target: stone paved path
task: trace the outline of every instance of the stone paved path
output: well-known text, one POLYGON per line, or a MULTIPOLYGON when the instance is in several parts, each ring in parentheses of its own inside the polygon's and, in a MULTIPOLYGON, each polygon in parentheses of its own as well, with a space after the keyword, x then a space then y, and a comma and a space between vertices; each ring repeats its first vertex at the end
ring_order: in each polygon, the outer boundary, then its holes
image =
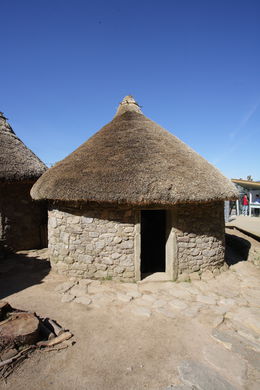
POLYGON ((204 362, 190 361, 183 361, 179 367, 180 378, 184 385, 167 387, 167 389, 229 390, 240 389, 260 389, 260 269, 251 263, 245 262, 240 262, 221 275, 209 280, 194 281, 190 283, 154 282, 139 282, 135 284, 125 283, 121 284, 110 281, 96 281, 90 280, 68 281, 57 286, 56 291, 61 295, 61 302, 73 302, 95 308, 114 306, 123 307, 135 316, 148 318, 157 314, 174 319, 181 317, 195 318, 200 322, 212 329, 212 336, 216 341, 214 347, 202 346, 202 355, 204 362))
MULTIPOLYGON (((23 309, 31 309, 54 318, 74 332, 77 340, 76 348, 51 357, 49 364, 38 357, 26 363, 18 377, 14 375, 4 388, 9 389, 34 389, 39 378, 43 389, 108 390, 122 389, 133 390, 147 389, 154 390, 259 390, 260 386, 260 268, 249 262, 240 262, 232 266, 226 271, 215 277, 205 274, 202 280, 195 280, 191 282, 154 282, 122 283, 110 281, 82 280, 76 282, 42 269, 42 281, 39 280, 39 273, 27 259, 28 266, 34 282, 31 286, 25 282, 21 276, 22 286, 13 291, 15 274, 12 268, 13 264, 11 260, 0 265, 0 286, 1 298, 6 298, 14 305, 23 309), (32 375, 39 365, 39 374, 32 375), (2 293, 10 286, 10 293, 2 293), (88 367, 86 375, 84 371, 84 364, 88 367), (26 387, 29 379, 32 387, 26 387), (147 337, 146 343, 141 342, 147 337), (111 357, 114 353, 116 360, 111 357), (148 339, 154 335, 155 339, 148 339)), ((27 253, 28 258, 37 254, 27 253)), ((42 259, 40 250, 37 259, 42 259)))
POLYGON ((240 229, 241 231, 250 233, 259 238, 260 238, 260 218, 258 217, 250 217, 241 215, 231 220, 233 221, 231 221, 226 223, 226 227, 234 227, 240 229))

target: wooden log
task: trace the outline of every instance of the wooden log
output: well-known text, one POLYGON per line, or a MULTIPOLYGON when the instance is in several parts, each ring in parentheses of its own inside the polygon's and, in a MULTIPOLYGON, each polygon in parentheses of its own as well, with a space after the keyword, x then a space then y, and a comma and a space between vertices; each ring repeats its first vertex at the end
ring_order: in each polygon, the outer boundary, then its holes
POLYGON ((0 327, 4 324, 12 320, 12 318, 10 317, 0 322, 0 327))
POLYGON ((64 344, 60 345, 62 346, 56 347, 50 347, 42 349, 41 351, 46 352, 59 351, 61 350, 66 349, 71 345, 67 344, 62 345, 64 344))
POLYGON ((39 338, 39 321, 37 317, 33 314, 29 313, 19 313, 19 314, 12 316, 10 321, 6 322, 0 326, 0 346, 5 347, 3 346, 8 345, 15 344, 16 346, 23 345, 31 345, 36 343, 39 338))
POLYGON ((56 345, 63 342, 64 341, 70 339, 72 336, 73 335, 69 332, 65 332, 51 340, 45 341, 39 341, 37 344, 37 346, 42 347, 48 347, 56 345))
POLYGON ((35 346, 31 346, 23 350, 16 355, 11 358, 4 361, 0 362, 0 368, 6 365, 11 363, 16 360, 21 356, 23 355, 30 350, 31 350, 36 347, 35 346))
POLYGON ((16 310, 16 311, 14 310, 13 312, 9 313, 8 312, 8 316, 16 316, 20 314, 26 314, 24 313, 31 314, 36 315, 36 314, 35 312, 27 311, 20 311, 16 310))
POLYGON ((51 329, 52 333, 53 331, 55 335, 58 336, 66 331, 65 330, 64 328, 63 328, 54 321, 48 318, 46 318, 44 322, 44 325, 50 329, 51 329))
POLYGON ((0 352, 0 361, 3 361, 11 358, 15 356, 18 352, 16 348, 8 348, 0 352))

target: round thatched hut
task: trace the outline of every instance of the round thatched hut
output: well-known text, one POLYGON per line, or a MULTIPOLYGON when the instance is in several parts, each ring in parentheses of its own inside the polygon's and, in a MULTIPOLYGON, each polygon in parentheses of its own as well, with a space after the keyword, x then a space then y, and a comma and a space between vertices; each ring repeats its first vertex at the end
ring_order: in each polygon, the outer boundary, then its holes
POLYGON ((165 276, 170 279, 176 279, 180 273, 219 269, 224 263, 224 223, 223 200, 236 197, 236 191, 232 183, 204 159, 177 138, 143 115, 138 105, 131 96, 127 96, 120 104, 114 119, 71 154, 46 172, 33 186, 31 194, 34 199, 49 199, 49 241, 50 257, 53 268, 70 276, 132 280, 138 280, 145 275, 157 272, 165 272, 165 276))
POLYGON ((31 187, 47 168, 39 158, 29 149, 24 144, 16 135, 2 113, 0 113, 0 246, 13 250, 40 248, 47 245, 47 206, 31 200, 30 193, 31 187))

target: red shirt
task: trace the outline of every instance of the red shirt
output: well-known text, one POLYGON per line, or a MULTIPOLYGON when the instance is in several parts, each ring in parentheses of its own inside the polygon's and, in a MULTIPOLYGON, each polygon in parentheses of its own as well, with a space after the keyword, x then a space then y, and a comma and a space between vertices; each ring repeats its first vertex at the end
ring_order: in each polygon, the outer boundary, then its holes
POLYGON ((248 205, 249 203, 248 204, 248 199, 246 195, 243 197, 242 205, 243 204, 244 205, 248 205))

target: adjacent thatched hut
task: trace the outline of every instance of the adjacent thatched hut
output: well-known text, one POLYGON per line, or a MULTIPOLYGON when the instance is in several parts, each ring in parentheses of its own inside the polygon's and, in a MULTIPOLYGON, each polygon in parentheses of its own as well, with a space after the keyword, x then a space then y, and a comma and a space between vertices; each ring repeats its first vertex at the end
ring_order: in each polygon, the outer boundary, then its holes
POLYGON ((65 159, 47 171, 34 185, 31 192, 32 198, 49 200, 49 244, 51 263, 56 270, 72 276, 132 280, 138 280, 144 275, 159 271, 165 272, 169 279, 174 279, 181 273, 220 268, 224 261, 224 231, 223 200, 236 197, 236 191, 232 183, 204 159, 177 138, 143 115, 138 105, 131 96, 126 96, 120 105, 115 118, 65 159))
POLYGON ((30 189, 35 182, 47 168, 31 150, 26 147, 23 143, 16 135, 2 113, 0 113, 0 246, 13 250, 29 249, 42 247, 47 244, 47 207, 32 200, 30 196, 30 189))

